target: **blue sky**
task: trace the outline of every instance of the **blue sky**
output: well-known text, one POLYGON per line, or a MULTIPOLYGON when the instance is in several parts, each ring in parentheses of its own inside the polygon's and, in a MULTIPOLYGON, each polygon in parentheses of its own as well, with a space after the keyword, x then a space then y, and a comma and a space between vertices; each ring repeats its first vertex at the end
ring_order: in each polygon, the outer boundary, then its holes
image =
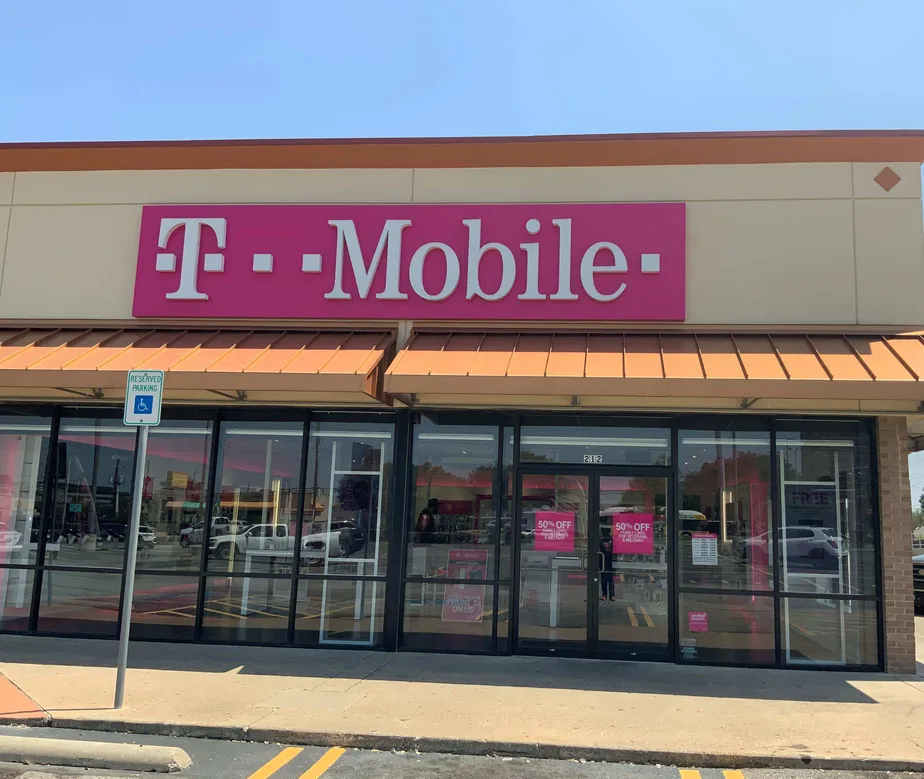
POLYGON ((517 1, 513 0, 259 0, 162 0, 155 2, 44 0, 29 2, 0 2, 0 142, 64 140, 538 134, 721 130, 924 127, 924 82, 920 57, 920 32, 924 27, 922 0, 640 0, 517 1))

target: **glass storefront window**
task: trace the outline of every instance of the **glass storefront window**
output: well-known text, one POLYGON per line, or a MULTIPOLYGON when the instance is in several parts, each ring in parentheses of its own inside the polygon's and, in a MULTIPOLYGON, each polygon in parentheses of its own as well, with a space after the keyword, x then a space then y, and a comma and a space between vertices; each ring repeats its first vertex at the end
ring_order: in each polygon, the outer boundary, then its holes
POLYGON ((781 524, 779 535, 782 590, 793 593, 876 594, 876 523, 870 498, 871 460, 870 444, 867 436, 829 433, 821 426, 803 432, 780 432, 776 438, 780 462, 781 524))
POLYGON ((206 497, 211 441, 211 423, 207 421, 163 421, 161 425, 150 429, 142 497, 138 566, 149 570, 199 570, 201 563, 201 539, 206 517, 206 497))
POLYGON ((385 583, 377 580, 313 579, 298 580, 295 622, 295 641, 296 645, 319 646, 350 646, 372 648, 381 646, 382 638, 385 590, 385 583))
POLYGON ((199 581, 198 577, 160 575, 139 570, 136 574, 131 627, 131 639, 153 638, 183 641, 193 640, 199 581))
POLYGON ((403 647, 431 651, 453 651, 492 652, 493 585, 460 583, 444 584, 421 582, 409 582, 406 586, 403 634, 403 647))
POLYGON ((769 433, 682 430, 679 437, 679 459, 681 494, 679 499, 678 546, 682 587, 760 591, 773 589, 773 542, 770 485, 771 458, 769 433))
POLYGON ((104 573, 97 571, 72 571, 64 569, 46 569, 43 574, 37 631, 47 633, 80 634, 112 637, 116 636, 119 617, 122 577, 117 573, 104 573))
POLYGON ((521 428, 520 451, 520 461, 526 463, 594 464, 610 465, 668 465, 670 461, 670 431, 666 428, 622 427, 556 426, 525 426, 521 428))
POLYGON ((878 664, 877 603, 870 601, 834 600, 823 598, 791 598, 784 598, 782 613, 784 662, 791 665, 825 665, 874 666, 878 664))
POLYGON ((412 512, 408 540, 407 573, 409 577, 457 578, 456 569, 464 568, 476 578, 493 579, 495 541, 497 532, 510 533, 510 527, 498 527, 498 519, 494 514, 494 486, 498 454, 498 427, 440 426, 425 419, 415 426, 412 477, 412 512))
POLYGON ((679 658, 686 661, 762 665, 772 665, 775 661, 775 641, 773 597, 764 596, 721 594, 681 593, 678 607, 679 627, 679 658))
MULTIPOLYGON (((290 572, 293 564, 298 513, 300 509, 299 476, 303 430, 302 423, 229 422, 222 423, 215 487, 215 502, 209 527, 208 569, 213 572, 270 573, 290 572)), ((202 532, 190 536, 191 546, 201 542, 202 532)))
POLYGON ((50 529, 46 551, 46 565, 122 569, 124 562, 125 543, 131 511, 136 435, 134 428, 126 428, 120 420, 95 417, 69 418, 61 421, 58 445, 58 467, 56 497, 53 515, 45 523, 50 529))
POLYGON ((283 643, 287 642, 291 587, 291 579, 239 577, 208 577, 206 584, 202 637, 207 640, 247 643, 283 643))
POLYGON ((388 548, 387 527, 394 444, 394 424, 315 422, 310 427, 305 502, 302 530, 301 572, 359 576, 384 576, 388 548))
POLYGON ((24 568, 6 568, 0 567, 0 630, 10 632, 27 632, 28 630, 33 590, 33 582, 34 570, 24 568))
POLYGON ((41 526, 41 509, 45 485, 45 467, 49 445, 50 419, 33 417, 6 417, 0 417, 0 565, 30 565, 35 563, 41 526))

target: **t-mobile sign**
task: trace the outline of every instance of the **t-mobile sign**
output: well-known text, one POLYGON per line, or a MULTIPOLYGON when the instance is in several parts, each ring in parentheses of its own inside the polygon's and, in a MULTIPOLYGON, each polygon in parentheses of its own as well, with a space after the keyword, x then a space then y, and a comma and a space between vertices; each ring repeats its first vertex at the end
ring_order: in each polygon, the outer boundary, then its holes
POLYGON ((135 317, 175 317, 458 320, 682 321, 685 317, 685 203, 632 203, 628 204, 404 205, 162 205, 143 208, 133 307, 135 317))

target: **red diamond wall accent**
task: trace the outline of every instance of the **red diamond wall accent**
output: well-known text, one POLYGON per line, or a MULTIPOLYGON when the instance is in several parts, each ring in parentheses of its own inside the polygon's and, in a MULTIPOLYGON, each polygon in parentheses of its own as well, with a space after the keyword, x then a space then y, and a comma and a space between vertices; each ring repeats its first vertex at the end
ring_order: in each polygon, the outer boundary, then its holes
POLYGON ((885 167, 874 179, 886 192, 890 191, 895 185, 901 181, 901 177, 893 170, 889 167, 885 167))

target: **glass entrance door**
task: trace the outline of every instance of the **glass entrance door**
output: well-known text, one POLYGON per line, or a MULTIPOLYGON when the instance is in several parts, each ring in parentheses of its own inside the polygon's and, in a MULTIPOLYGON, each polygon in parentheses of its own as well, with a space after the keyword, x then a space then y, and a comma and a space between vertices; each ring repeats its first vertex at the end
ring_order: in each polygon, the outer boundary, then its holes
POLYGON ((518 646, 523 650, 587 656, 589 651, 588 632, 590 621, 588 595, 592 577, 589 573, 590 519, 593 499, 590 474, 546 471, 521 473, 519 480, 520 549, 519 560, 518 646))
POLYGON ((645 660, 669 659, 669 655, 667 494, 668 480, 663 477, 635 476, 613 476, 600 474, 596 480, 598 502, 596 507, 598 555, 596 561, 599 571, 596 576, 600 580, 596 626, 597 639, 596 654, 600 656, 645 660))
POLYGON ((614 475, 603 469, 574 470, 537 468, 519 474, 519 581, 517 611, 517 652, 639 659, 667 659, 669 655, 667 508, 668 479, 664 476, 634 475, 614 475))

